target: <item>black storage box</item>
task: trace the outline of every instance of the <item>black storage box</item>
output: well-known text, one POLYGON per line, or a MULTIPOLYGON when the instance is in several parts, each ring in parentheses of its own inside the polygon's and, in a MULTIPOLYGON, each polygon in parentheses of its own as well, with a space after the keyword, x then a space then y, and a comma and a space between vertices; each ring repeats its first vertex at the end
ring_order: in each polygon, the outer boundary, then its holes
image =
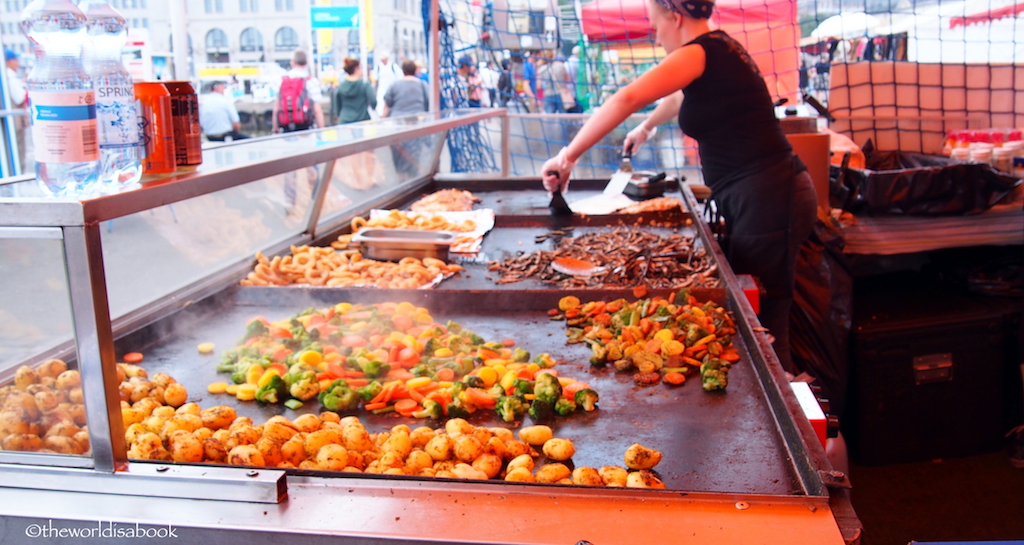
POLYGON ((1009 414, 1017 414, 1021 384, 1020 371, 1014 356, 1015 328, 1021 311, 1019 299, 970 295, 942 287, 912 272, 857 279, 854 290, 854 321, 852 329, 850 398, 842 426, 854 460, 863 465, 878 465, 974 455, 1001 448, 1009 414))

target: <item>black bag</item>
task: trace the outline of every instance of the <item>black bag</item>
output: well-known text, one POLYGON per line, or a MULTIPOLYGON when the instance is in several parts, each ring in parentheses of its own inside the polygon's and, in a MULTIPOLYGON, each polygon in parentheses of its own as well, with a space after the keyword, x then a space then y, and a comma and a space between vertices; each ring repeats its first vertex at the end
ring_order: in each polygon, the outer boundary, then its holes
POLYGON ((1020 180, 1000 173, 989 164, 955 161, 947 157, 896 151, 883 152, 875 150, 870 139, 863 148, 867 168, 862 170, 831 166, 832 196, 843 195, 835 205, 851 212, 872 215, 897 214, 920 215, 948 215, 980 213, 990 208, 1013 190, 1020 180))

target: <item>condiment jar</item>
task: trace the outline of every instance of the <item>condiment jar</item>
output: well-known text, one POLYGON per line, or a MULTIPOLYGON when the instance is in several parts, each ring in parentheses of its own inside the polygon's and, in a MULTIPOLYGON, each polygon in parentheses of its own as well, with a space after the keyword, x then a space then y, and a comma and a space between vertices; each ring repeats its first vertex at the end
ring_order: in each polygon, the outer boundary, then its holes
POLYGON ((954 160, 964 162, 968 161, 971 157, 971 152, 969 148, 963 147, 959 147, 951 149, 951 158, 954 160))
POLYGON ((1010 173, 1013 169, 1013 150, 1006 147, 1003 147, 997 148, 992 152, 992 163, 995 169, 1004 173, 1010 173))
POLYGON ((992 163, 993 153, 993 149, 985 146, 977 146, 969 150, 971 160, 978 162, 988 163, 992 163))

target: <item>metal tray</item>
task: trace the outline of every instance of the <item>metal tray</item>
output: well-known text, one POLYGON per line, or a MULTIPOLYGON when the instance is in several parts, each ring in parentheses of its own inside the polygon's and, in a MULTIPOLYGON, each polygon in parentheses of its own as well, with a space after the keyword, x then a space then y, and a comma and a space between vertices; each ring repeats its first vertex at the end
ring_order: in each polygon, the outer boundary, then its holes
POLYGON ((450 246, 455 242, 456 234, 448 231, 433 231, 410 229, 363 228, 352 237, 352 243, 359 246, 363 255, 371 259, 390 261, 397 261, 407 257, 413 257, 419 259, 430 257, 447 261, 449 256, 450 246))

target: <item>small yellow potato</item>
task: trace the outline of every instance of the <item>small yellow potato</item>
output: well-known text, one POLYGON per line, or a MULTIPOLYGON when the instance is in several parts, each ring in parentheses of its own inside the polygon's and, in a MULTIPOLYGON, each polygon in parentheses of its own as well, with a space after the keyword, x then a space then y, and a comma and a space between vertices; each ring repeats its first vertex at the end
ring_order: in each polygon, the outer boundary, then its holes
POLYGON ((641 488, 662 489, 666 488, 664 483, 654 475, 651 471, 645 469, 629 473, 627 480, 627 487, 636 488, 641 488))
POLYGON ((38 373, 30 367, 23 365, 16 370, 15 377, 15 385, 17 389, 24 391, 31 385, 37 383, 39 379, 38 373))
POLYGON ((482 427, 478 427, 473 430, 472 434, 482 445, 486 445, 487 443, 494 435, 489 429, 482 427))
POLYGON ((230 453, 235 447, 245 445, 253 445, 261 438, 261 433, 255 428, 251 426, 240 426, 229 430, 227 439, 224 444, 230 453))
POLYGON ((162 439, 168 439, 172 433, 178 430, 184 430, 190 434, 199 428, 203 427, 201 418, 193 415, 176 415, 166 421, 159 434, 162 439))
POLYGON ((656 450, 647 448, 639 444, 635 443, 626 450, 624 455, 624 459, 626 467, 636 470, 650 469, 656 466, 662 460, 662 453, 656 450))
POLYGON ((487 480, 488 478, 487 474, 480 470, 473 467, 473 466, 463 463, 458 463, 453 467, 451 471, 455 476, 457 478, 464 479, 487 480))
POLYGON ((173 460, 177 462, 202 462, 204 454, 203 443, 190 432, 180 429, 171 433, 168 437, 168 449, 173 460))
POLYGON ((166 404, 175 407, 180 407, 187 401, 188 393, 184 385, 177 383, 172 383, 165 387, 163 395, 166 404))
POLYGON ((417 475, 424 477, 436 477, 436 471, 432 467, 428 467, 420 470, 417 475))
POLYGON ((196 416, 201 417, 202 413, 202 409, 200 405, 194 402, 189 402, 191 403, 186 403, 180 406, 175 410, 176 414, 187 414, 196 416))
POLYGON ((340 419, 339 423, 343 426, 347 426, 353 424, 361 426, 363 425, 360 420, 358 416, 347 416, 340 419))
POLYGON ((65 436, 70 437, 81 431, 81 427, 70 421, 65 420, 49 427, 44 436, 44 437, 59 436, 65 436))
POLYGON ((241 416, 236 416, 232 421, 228 427, 230 431, 239 427, 250 427, 254 426, 254 422, 251 417, 241 416))
POLYGON ((161 406, 157 401, 151 398, 147 397, 132 404, 131 407, 144 412, 145 416, 150 416, 152 412, 161 406))
POLYGON ((223 428, 228 428, 237 417, 236 410, 232 407, 224 405, 219 405, 203 410, 200 416, 204 426, 216 431, 223 428))
POLYGON ((41 412, 47 412, 53 410, 60 402, 58 395, 55 392, 47 390, 48 391, 39 391, 33 394, 33 396, 37 409, 41 412))
POLYGON ((147 460, 158 461, 165 461, 169 462, 174 460, 173 459, 170 453, 167 449, 162 447, 151 450, 149 454, 147 460))
POLYGON ((424 450, 412 450, 406 458, 405 462, 405 466, 411 475, 419 474, 423 469, 432 467, 433 463, 433 459, 424 450))
POLYGON ((355 451, 348 450, 348 454, 349 460, 347 467, 351 467, 361 470, 367 465, 364 459, 363 453, 355 451))
POLYGON ((536 472, 535 475, 537 482, 544 483, 555 483, 571 476, 571 472, 566 465, 559 463, 551 463, 540 467, 536 472))
POLYGON ((624 487, 627 485, 628 473, 624 468, 616 466, 603 466, 598 471, 605 485, 610 486, 624 487))
POLYGON ((322 423, 329 423, 340 424, 341 418, 339 414, 335 412, 331 411, 324 411, 319 414, 322 423))
POLYGON ((311 433, 320 429, 322 421, 317 415, 311 414, 305 414, 296 418, 293 423, 298 430, 305 433, 311 433))
POLYGON ((125 432, 125 441, 129 444, 136 442, 139 437, 146 433, 149 433, 147 429, 140 423, 133 423, 128 425, 125 432))
POLYGON ((76 370, 68 370, 57 376, 57 388, 64 390, 68 390, 77 387, 81 385, 81 378, 79 372, 76 370))
POLYGON ((530 445, 522 441, 516 440, 506 440, 504 444, 505 448, 505 453, 503 457, 507 460, 510 460, 518 457, 522 455, 531 455, 532 457, 533 450, 530 445))
POLYGON ((89 435, 87 430, 82 430, 74 435, 72 438, 80 445, 83 450, 83 453, 87 452, 91 449, 89 435))
POLYGON ((423 448, 437 433, 430 427, 423 426, 415 428, 410 434, 410 438, 414 447, 419 448, 423 448))
POLYGON ((85 426, 88 422, 84 404, 72 404, 67 410, 73 421, 80 426, 85 426))
POLYGON ((471 435, 462 435, 454 438, 453 452, 458 460, 465 462, 471 462, 481 455, 483 448, 479 440, 471 435))
POLYGON ((407 434, 411 434, 411 429, 408 425, 404 424, 398 424, 400 425, 393 426, 390 431, 392 433, 397 433, 401 432, 407 434))
POLYGON ((310 459, 302 461, 298 466, 299 469, 312 470, 319 470, 319 467, 314 460, 310 459))
POLYGON ((544 455, 550 459, 557 461, 565 461, 571 458, 575 453, 575 447, 571 440, 559 438, 553 438, 544 443, 542 448, 544 455))
POLYGON ((347 467, 349 458, 348 454, 345 448, 339 444, 326 444, 317 451, 314 460, 318 468, 322 470, 333 471, 340 471, 347 467))
POLYGON ((43 440, 43 448, 48 449, 61 454, 74 455, 79 455, 85 452, 81 445, 71 437, 59 435, 46 437, 43 440))
POLYGON ((303 461, 307 459, 306 451, 304 446, 305 440, 304 434, 298 433, 284 443, 281 448, 283 459, 297 467, 303 461))
POLYGON ((425 452, 435 461, 445 461, 451 459, 453 445, 452 440, 448 435, 443 435, 439 434, 430 440, 424 448, 425 452))
POLYGON ((514 439, 514 433, 509 429, 501 427, 491 427, 490 430, 494 436, 502 440, 503 442, 514 439))
POLYGON ((529 445, 538 446, 542 445, 553 438, 553 433, 550 427, 543 425, 536 425, 525 427, 519 430, 519 438, 529 445))
MULTIPOLYGON (((307 435, 305 441, 304 446, 307 458, 313 458, 319 449, 328 444, 332 444, 343 445, 343 440, 342 435, 339 431, 330 429, 325 429, 312 432, 307 435)), ((342 466, 348 465, 347 462, 342 466)))
POLYGON ((84 395, 81 387, 76 387, 68 391, 68 401, 74 404, 79 404, 84 403, 84 395))
POLYGON ((503 459, 506 453, 506 449, 504 441, 496 436, 492 436, 486 443, 484 447, 485 452, 495 455, 502 459, 503 459))
POLYGON ((284 460, 281 447, 281 443, 265 437, 261 437, 256 443, 256 445, 263 457, 266 465, 276 466, 284 460))
POLYGON ((165 388, 171 384, 176 383, 176 380, 166 373, 161 372, 155 374, 150 378, 150 382, 154 384, 165 388))
POLYGON ((536 482, 536 477, 531 472, 531 471, 524 467, 518 467, 509 471, 508 471, 504 479, 505 481, 516 482, 536 482))
POLYGON ((143 425, 150 431, 154 433, 158 433, 162 430, 164 425, 169 419, 166 417, 154 416, 150 416, 143 421, 143 425))
POLYGON ((251 466, 257 467, 265 465, 265 461, 259 450, 255 445, 246 444, 237 446, 230 450, 228 454, 227 461, 230 465, 251 466))
POLYGON ((361 424, 357 422, 353 424, 344 424, 344 418, 341 423, 343 425, 342 432, 343 444, 346 449, 363 452, 374 448, 374 442, 367 430, 361 424))
POLYGON ((459 418, 452 418, 445 423, 446 432, 450 435, 461 434, 470 434, 474 431, 474 426, 468 423, 465 419, 459 418))
POLYGON ((206 427, 202 427, 194 431, 193 434, 196 438, 202 441, 213 436, 214 431, 206 427))
POLYGON ((29 434, 32 423, 32 418, 27 410, 22 407, 12 407, 0 412, 0 433, 13 434, 29 434))
POLYGON ((299 432, 291 422, 284 417, 280 416, 275 416, 266 422, 263 427, 262 437, 271 439, 279 442, 283 444, 299 432))
POLYGON ((43 440, 37 434, 24 434, 16 433, 5 436, 0 444, 3 450, 14 451, 37 451, 43 448, 43 440))
POLYGON ((500 457, 493 454, 486 453, 482 454, 471 463, 472 467, 481 471, 486 474, 488 479, 493 478, 501 472, 502 468, 502 461, 500 457))
POLYGON ((508 462, 506 470, 510 472, 518 468, 524 468, 531 472, 532 472, 535 466, 533 459, 529 454, 523 454, 508 462))
POLYGON ((604 486, 604 481, 596 468, 585 467, 576 467, 573 471, 571 477, 573 484, 587 486, 604 486))
POLYGON ((151 415, 164 418, 170 418, 176 415, 176 412, 174 408, 169 406, 161 406, 156 408, 152 411, 151 415))
POLYGON ((412 449, 412 443, 409 432, 402 430, 396 432, 392 432, 390 436, 380 448, 386 453, 392 452, 400 458, 404 460, 408 456, 412 449))
POLYGON ((449 460, 443 461, 436 461, 433 465, 434 471, 450 471, 455 466, 456 462, 449 460))
POLYGON ((51 377, 55 378, 68 369, 67 363, 59 359, 51 359, 42 363, 37 370, 38 375, 41 377, 51 377))
POLYGON ((392 467, 384 470, 382 474, 395 475, 406 475, 407 473, 404 467, 392 467))
POLYGON ((143 368, 137 365, 131 364, 118 364, 128 378, 141 378, 143 379, 148 378, 148 372, 143 368))
POLYGON ((405 468, 405 461, 394 452, 386 452, 377 461, 382 470, 385 470, 395 468, 405 468))
POLYGON ((140 434, 130 446, 128 453, 128 458, 143 459, 149 459, 150 454, 154 449, 163 447, 163 444, 159 436, 151 432, 140 434))

